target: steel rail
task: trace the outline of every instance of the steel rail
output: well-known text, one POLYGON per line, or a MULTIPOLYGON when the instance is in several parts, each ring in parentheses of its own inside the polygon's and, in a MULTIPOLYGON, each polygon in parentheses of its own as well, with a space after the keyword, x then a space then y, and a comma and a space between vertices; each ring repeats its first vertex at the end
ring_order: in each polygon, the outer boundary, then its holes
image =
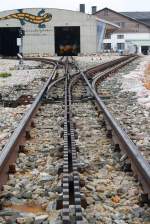
POLYGON ((64 65, 64 62, 62 61, 63 57, 60 58, 59 61, 54 59, 47 58, 41 57, 42 58, 38 57, 32 57, 34 58, 30 57, 26 57, 22 59, 26 61, 28 60, 31 61, 39 61, 44 63, 51 64, 55 66, 55 65, 58 61, 59 65, 64 65))
MULTIPOLYGON (((114 72, 119 69, 128 64, 137 58, 139 56, 136 56, 128 58, 127 59, 122 61, 118 64, 115 63, 114 66, 111 67, 107 66, 109 67, 105 70, 101 72, 93 78, 92 85, 93 88, 96 88, 96 84, 99 80, 101 81, 105 79, 110 73, 114 72)), ((86 72, 87 74, 89 73, 87 72, 86 72)))
MULTIPOLYGON (((84 73, 88 74, 89 77, 94 80, 95 77, 96 79, 99 75, 99 74, 95 76, 94 76, 95 74, 104 72, 105 74, 105 71, 111 69, 111 67, 115 66, 116 64, 116 66, 124 62, 127 63, 125 62, 131 59, 131 61, 140 56, 131 55, 127 55, 129 56, 126 56, 113 60, 106 62, 103 63, 96 66, 95 66, 83 71, 84 73)), ((78 68, 77 63, 73 57, 72 59, 73 63, 76 68, 77 70, 78 68)), ((78 74, 80 75, 79 71, 78 73, 77 71, 76 75, 78 74)))
POLYGON ((131 140, 126 133, 121 127, 120 125, 111 114, 95 90, 90 83, 84 72, 83 72, 78 68, 81 75, 85 81, 88 86, 90 91, 92 95, 95 99, 98 106, 102 111, 104 113, 104 117, 109 126, 110 130, 112 131, 112 135, 114 138, 115 142, 119 143, 120 148, 127 153, 128 157, 131 161, 132 167, 135 172, 138 176, 139 180, 141 183, 143 187, 144 193, 150 195, 150 165, 147 160, 143 157, 138 148, 131 140))
POLYGON ((117 64, 127 60, 128 59, 134 56, 132 55, 127 55, 129 56, 124 56, 114 60, 109 61, 93 67, 86 70, 86 74, 87 72, 91 77, 91 75, 95 75, 97 73, 101 71, 101 72, 105 70, 109 67, 110 68, 112 66, 117 65, 117 64))
MULTIPOLYGON (((105 78, 111 73, 124 66, 130 62, 134 60, 140 56, 128 55, 130 56, 125 56, 118 59, 112 60, 108 62, 106 62, 97 66, 93 67, 90 68, 90 69, 83 71, 85 73, 90 76, 91 74, 93 75, 97 73, 101 73, 93 77, 90 77, 91 80, 92 78, 92 87, 95 88, 96 82, 105 78)), ((72 56, 72 62, 76 68, 77 70, 78 68, 78 67, 74 58, 72 56)), ((80 74, 79 72, 74 75, 74 76, 76 75, 75 79, 78 77, 76 76, 80 76, 80 74)))
POLYGON ((2 187, 6 181, 7 181, 10 167, 10 165, 14 163, 16 159, 19 148, 20 147, 22 146, 22 141, 25 136, 24 135, 24 134, 27 130, 29 127, 31 123, 31 119, 35 113, 39 106, 48 88, 51 83, 59 64, 58 61, 55 65, 55 66, 52 73, 48 79, 44 86, 39 93, 29 109, 25 114, 21 120, 18 126, 10 137, 7 144, 5 145, 0 154, 0 189, 2 189, 2 187))

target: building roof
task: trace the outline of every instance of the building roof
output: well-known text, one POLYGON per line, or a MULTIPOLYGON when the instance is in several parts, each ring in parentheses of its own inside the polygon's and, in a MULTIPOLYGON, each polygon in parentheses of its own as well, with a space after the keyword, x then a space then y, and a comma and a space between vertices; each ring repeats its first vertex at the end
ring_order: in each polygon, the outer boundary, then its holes
MULTIPOLYGON (((145 22, 144 23, 144 19, 140 19, 142 20, 133 17, 130 15, 127 14, 131 12, 118 12, 106 7, 96 12, 95 15, 99 13, 97 12, 100 12, 104 10, 109 10, 115 13, 123 16, 138 23, 142 24, 148 27, 149 28, 150 28, 150 24, 145 22)), ((150 13, 150 12, 146 12, 149 13, 150 13)))
POLYGON ((150 11, 145 11, 143 12, 121 12, 121 14, 123 14, 127 16, 135 19, 144 23, 145 23, 145 24, 150 26, 150 11))
POLYGON ((129 17, 130 17, 134 18, 138 20, 138 19, 141 20, 150 19, 150 11, 145 11, 141 12, 136 11, 132 12, 121 12, 121 14, 123 14, 129 17))
POLYGON ((104 23, 118 29, 120 28, 120 26, 116 24, 106 20, 96 17, 96 20, 104 23))
MULTIPOLYGON (((67 16, 67 12, 69 15, 69 13, 76 16, 81 16, 86 19, 87 22, 87 18, 90 19, 94 20, 99 21, 106 24, 108 28, 109 25, 113 30, 116 29, 120 28, 121 27, 116 24, 106 20, 98 18, 96 15, 93 15, 85 13, 78 11, 71 10, 67 9, 51 8, 41 8, 37 7, 33 8, 28 8, 16 9, 0 11, 0 22, 4 20, 5 20, 5 16, 10 16, 10 14, 17 13, 21 11, 23 11, 23 13, 27 12, 32 13, 32 10, 34 10, 35 14, 37 10, 45 10, 43 11, 48 10, 49 12, 49 10, 53 11, 64 12, 64 16, 67 16)), ((17 18, 12 18, 15 19, 17 18)), ((10 17, 9 19, 11 19, 10 17)))

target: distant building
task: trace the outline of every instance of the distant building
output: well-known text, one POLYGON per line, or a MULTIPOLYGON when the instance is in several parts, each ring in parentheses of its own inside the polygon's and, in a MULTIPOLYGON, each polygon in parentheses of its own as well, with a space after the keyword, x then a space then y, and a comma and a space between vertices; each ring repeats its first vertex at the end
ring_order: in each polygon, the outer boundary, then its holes
POLYGON ((106 31, 105 36, 103 43, 103 49, 107 51, 111 50, 118 51, 124 51, 132 53, 136 52, 139 53, 148 54, 150 51, 150 12, 122 12, 120 13, 115 11, 108 8, 104 8, 104 9, 98 11, 93 15, 96 15, 98 18, 106 20, 111 22, 120 26, 120 29, 116 30, 113 34, 108 30, 106 31))

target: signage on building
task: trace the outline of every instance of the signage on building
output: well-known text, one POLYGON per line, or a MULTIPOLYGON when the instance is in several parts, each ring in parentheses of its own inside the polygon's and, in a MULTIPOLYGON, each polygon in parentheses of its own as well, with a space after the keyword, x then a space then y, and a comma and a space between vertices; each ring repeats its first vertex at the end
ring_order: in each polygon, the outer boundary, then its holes
POLYGON ((17 10, 20 12, 10 14, 6 16, 2 17, 0 17, 0 20, 15 19, 20 20, 21 25, 23 26, 27 22, 39 25, 39 28, 45 28, 45 24, 43 23, 46 23, 50 21, 51 21, 52 17, 53 16, 49 13, 45 13, 45 11, 46 10, 42 9, 36 14, 38 15, 34 15, 30 13, 23 12, 23 9, 19 9, 21 10, 17 10))
POLYGON ((21 38, 17 38, 17 46, 21 46, 21 38))

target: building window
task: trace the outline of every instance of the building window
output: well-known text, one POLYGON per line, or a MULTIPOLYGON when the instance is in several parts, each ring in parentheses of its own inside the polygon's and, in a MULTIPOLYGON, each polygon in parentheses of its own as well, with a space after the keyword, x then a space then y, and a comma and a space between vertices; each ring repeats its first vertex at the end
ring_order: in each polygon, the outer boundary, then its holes
POLYGON ((124 39, 124 35, 117 35, 117 39, 124 39))
POLYGON ((103 47, 104 45, 104 50, 111 50, 111 43, 104 43, 104 44, 103 47))
POLYGON ((116 22, 116 24, 122 28, 126 27, 125 26, 125 22, 116 22))
POLYGON ((125 48, 125 44, 123 43, 117 43, 117 50, 124 50, 125 48))

